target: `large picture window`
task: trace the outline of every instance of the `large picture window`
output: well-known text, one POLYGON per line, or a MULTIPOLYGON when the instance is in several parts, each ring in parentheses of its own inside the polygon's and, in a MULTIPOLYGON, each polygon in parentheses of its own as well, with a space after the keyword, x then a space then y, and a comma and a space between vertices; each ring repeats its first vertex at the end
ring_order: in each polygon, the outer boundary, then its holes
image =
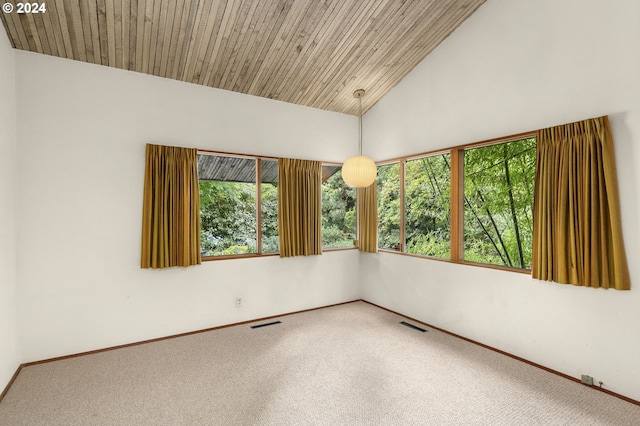
POLYGON ((277 196, 277 161, 226 155, 203 154, 198 154, 198 165, 201 229, 201 251, 203 257, 225 256, 278 253, 277 196), (260 180, 256 179, 259 173, 260 180))
POLYGON ((464 260, 467 261, 525 269, 531 269, 532 228, 533 224, 532 209, 533 209, 536 149, 535 137, 521 140, 464 150, 464 260))
MULTIPOLYGON (((198 168, 201 227, 201 253, 204 258, 217 258, 276 254, 280 253, 278 227, 278 163, 277 159, 218 153, 203 152, 198 153, 198 168)), ((322 244, 324 249, 353 248, 356 237, 356 190, 345 184, 342 178, 340 164, 327 164, 322 166, 322 244)))
POLYGON ((437 153, 403 159, 393 163, 378 166, 379 248, 415 255, 446 259, 451 261, 483 264, 525 270, 531 269, 531 258, 536 145, 535 135, 528 134, 518 138, 452 148, 437 153))

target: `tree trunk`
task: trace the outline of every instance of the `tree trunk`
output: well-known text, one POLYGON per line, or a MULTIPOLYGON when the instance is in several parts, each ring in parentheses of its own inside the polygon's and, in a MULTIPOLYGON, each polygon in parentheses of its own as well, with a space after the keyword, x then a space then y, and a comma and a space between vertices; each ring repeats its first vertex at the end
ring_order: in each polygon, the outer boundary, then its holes
POLYGON ((524 269, 525 267, 524 257, 518 221, 516 212, 515 208, 515 204, 510 176, 507 154, 507 146, 506 143, 503 147, 504 156, 505 160, 504 163, 505 177, 508 191, 510 210, 514 227, 520 263, 520 267, 524 269))

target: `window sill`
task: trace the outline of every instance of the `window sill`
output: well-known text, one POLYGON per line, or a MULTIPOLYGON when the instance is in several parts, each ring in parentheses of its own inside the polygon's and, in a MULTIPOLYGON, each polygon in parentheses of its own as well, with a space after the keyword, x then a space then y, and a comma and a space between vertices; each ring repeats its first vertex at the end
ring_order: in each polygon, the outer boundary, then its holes
MULTIPOLYGON (((235 254, 231 255, 209 256, 202 256, 201 260, 204 262, 223 260, 245 259, 250 258, 258 258, 279 256, 279 253, 265 253, 261 254, 253 253, 247 254, 235 254)), ((322 252, 333 252, 351 250, 357 250, 357 247, 337 247, 335 248, 323 248, 322 252)))
POLYGON ((357 247, 353 246, 354 247, 323 247, 322 250, 324 252, 345 251, 343 250, 357 250, 357 247))
POLYGON ((522 274, 531 275, 531 269, 522 269, 506 266, 494 265, 477 263, 466 261, 453 261, 449 259, 446 259, 416 254, 401 252, 395 250, 387 249, 383 249, 379 248, 379 252, 401 255, 410 257, 436 261, 455 264, 498 270, 518 273, 522 274))
POLYGON ((201 260, 204 262, 223 260, 241 259, 250 258, 259 258, 268 257, 279 256, 279 253, 267 253, 263 254, 252 253, 248 254, 237 254, 231 255, 209 256, 202 256, 201 260))

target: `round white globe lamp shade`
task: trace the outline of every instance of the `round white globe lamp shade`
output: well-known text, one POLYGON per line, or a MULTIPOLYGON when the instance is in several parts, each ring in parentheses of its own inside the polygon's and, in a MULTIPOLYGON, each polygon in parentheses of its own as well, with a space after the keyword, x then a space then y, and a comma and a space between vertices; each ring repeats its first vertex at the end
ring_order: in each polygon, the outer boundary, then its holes
POLYGON ((351 187, 362 188, 370 186, 375 181, 377 173, 377 168, 373 160, 365 156, 360 155, 349 158, 345 161, 342 167, 342 177, 346 184, 351 187))

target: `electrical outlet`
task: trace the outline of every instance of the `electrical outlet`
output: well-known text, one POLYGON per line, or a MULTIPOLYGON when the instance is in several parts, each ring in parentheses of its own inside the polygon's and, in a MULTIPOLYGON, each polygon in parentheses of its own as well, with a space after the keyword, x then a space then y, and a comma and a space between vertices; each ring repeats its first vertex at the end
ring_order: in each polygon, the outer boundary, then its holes
POLYGON ((594 384, 594 378, 588 375, 582 375, 581 377, 581 381, 583 384, 593 386, 594 384))
POLYGON ((241 308, 242 306, 242 299, 241 297, 237 297, 236 300, 236 306, 237 308, 241 308))

